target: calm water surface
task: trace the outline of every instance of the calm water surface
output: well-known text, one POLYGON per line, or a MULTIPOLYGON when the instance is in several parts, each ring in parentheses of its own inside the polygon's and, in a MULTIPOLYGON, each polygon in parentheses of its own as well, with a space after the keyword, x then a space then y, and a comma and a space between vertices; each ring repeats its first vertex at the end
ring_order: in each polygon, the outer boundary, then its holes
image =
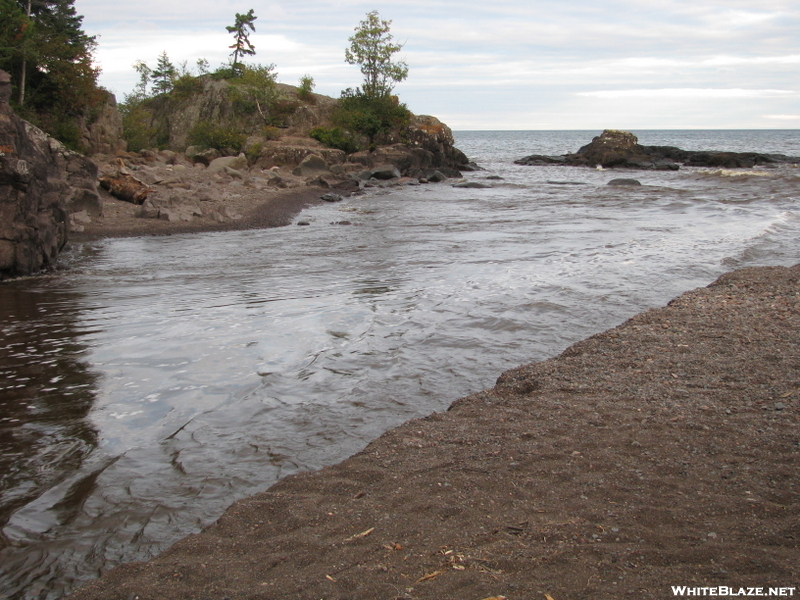
MULTIPOLYGON (((108 240, 73 246, 59 272, 0 284, 0 596, 52 599, 119 562, 147 558, 212 521, 234 500, 267 488, 282 476, 340 461, 394 425, 447 407, 456 398, 491 386, 502 370, 555 355, 573 343, 740 266, 800 263, 799 169, 791 168, 734 171, 690 169, 667 173, 625 173, 558 167, 521 167, 512 161, 529 154, 574 152, 599 132, 460 132, 456 144, 486 169, 466 176, 493 186, 489 189, 459 189, 443 184, 387 190, 308 210, 299 217, 312 225, 267 230, 108 240), (645 185, 633 188, 605 187, 610 178, 634 175, 645 185)), ((800 155, 799 131, 679 132, 637 132, 641 143, 696 149, 751 150, 800 155)))

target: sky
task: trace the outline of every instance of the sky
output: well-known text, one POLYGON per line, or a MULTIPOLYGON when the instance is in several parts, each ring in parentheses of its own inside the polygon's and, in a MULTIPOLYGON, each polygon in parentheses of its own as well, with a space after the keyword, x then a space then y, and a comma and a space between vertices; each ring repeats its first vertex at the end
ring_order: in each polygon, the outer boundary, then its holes
POLYGON ((409 75, 394 91, 413 113, 435 115, 455 130, 740 129, 800 129, 800 3, 796 0, 617 0, 491 0, 324 1, 320 0, 138 0, 134 2, 75 0, 86 34, 97 36, 96 64, 103 70, 99 81, 122 101, 139 80, 131 65, 139 59, 153 67, 163 50, 173 63, 194 67, 198 58, 207 59, 213 68, 229 61, 231 36, 224 27, 234 23, 235 15, 254 9, 256 32, 250 36, 257 54, 246 62, 274 64, 280 82, 296 85, 303 74, 313 76, 316 92, 338 98, 341 90, 362 84, 359 68, 344 62, 344 51, 354 30, 372 9, 391 22, 391 33, 404 48, 395 56, 408 62, 409 75))

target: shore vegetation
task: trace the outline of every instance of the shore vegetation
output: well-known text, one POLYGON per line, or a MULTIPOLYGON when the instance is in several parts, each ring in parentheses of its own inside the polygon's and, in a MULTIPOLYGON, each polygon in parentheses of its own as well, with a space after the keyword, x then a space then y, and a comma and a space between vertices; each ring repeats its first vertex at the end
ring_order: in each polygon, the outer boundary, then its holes
POLYGON ((77 14, 73 0, 0 0, 0 12, 2 24, 0 28, 0 68, 12 75, 12 105, 16 113, 75 150, 80 150, 80 135, 78 119, 82 117, 95 118, 98 107, 105 101, 106 93, 96 84, 100 70, 93 64, 93 55, 97 45, 96 37, 86 35, 82 26, 83 17, 77 14))

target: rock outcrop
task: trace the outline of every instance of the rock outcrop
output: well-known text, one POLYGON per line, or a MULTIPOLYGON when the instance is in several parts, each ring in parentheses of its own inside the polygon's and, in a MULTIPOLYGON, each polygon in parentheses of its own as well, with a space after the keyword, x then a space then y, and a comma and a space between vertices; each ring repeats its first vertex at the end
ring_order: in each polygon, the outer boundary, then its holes
POLYGON ((629 132, 614 130, 604 130, 602 134, 594 138, 591 143, 579 149, 576 153, 557 156, 533 155, 517 160, 515 164, 534 166, 555 165, 660 170, 678 170, 681 165, 699 167, 732 168, 750 168, 761 165, 772 165, 784 163, 800 163, 800 157, 791 157, 779 154, 745 153, 713 151, 690 151, 668 146, 644 146, 639 144, 636 136, 629 132))
POLYGON ((10 76, 0 70, 0 278, 31 273, 54 262, 67 240, 66 183, 60 173, 55 155, 46 136, 15 115, 8 102, 10 94, 10 76))
POLYGON ((68 237, 68 213, 100 214, 102 207, 96 186, 97 168, 89 159, 68 150, 61 144, 15 114, 8 103, 10 92, 10 76, 0 70, 0 278, 29 274, 54 264, 68 237))
POLYGON ((114 155, 126 151, 127 145, 123 136, 123 123, 122 116, 118 109, 115 96, 109 92, 104 92, 105 98, 102 104, 91 112, 93 117, 83 116, 78 119, 78 126, 81 132, 81 144, 87 155, 103 154, 108 155, 114 155))
POLYGON ((331 117, 338 100, 314 93, 312 100, 299 98, 296 87, 284 84, 274 84, 272 100, 267 104, 250 94, 249 88, 207 76, 195 78, 192 89, 181 90, 149 99, 139 107, 139 127, 148 134, 148 143, 177 152, 185 152, 192 162, 209 165, 217 153, 238 154, 239 148, 221 149, 218 144, 215 150, 202 146, 196 131, 206 130, 228 135, 232 145, 237 135, 244 140, 243 148, 251 166, 262 168, 283 167, 303 173, 342 175, 357 169, 354 165, 369 168, 384 164, 393 164, 402 174, 418 177, 448 169, 454 177, 456 171, 472 170, 476 168, 454 144, 452 130, 433 116, 413 116, 406 129, 375 139, 379 146, 376 152, 359 152, 348 155, 341 150, 327 148, 308 136, 313 127, 331 127, 331 117), (308 158, 314 154, 326 164, 316 159, 308 158), (317 166, 302 164, 310 160, 317 166))

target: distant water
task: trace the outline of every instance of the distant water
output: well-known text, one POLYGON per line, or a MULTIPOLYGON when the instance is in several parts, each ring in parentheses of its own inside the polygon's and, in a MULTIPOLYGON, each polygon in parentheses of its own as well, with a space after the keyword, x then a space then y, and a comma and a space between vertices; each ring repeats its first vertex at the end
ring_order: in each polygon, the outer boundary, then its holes
MULTIPOLYGON (((512 161, 530 154, 560 154, 575 151, 601 132, 456 132, 457 145, 485 169, 465 176, 493 186, 489 189, 461 189, 442 184, 381 190, 337 204, 315 207, 298 216, 311 227, 108 240, 73 246, 56 273, 0 284, 0 597, 54 599, 119 562, 150 557, 181 537, 214 521, 231 501, 267 488, 283 475, 340 461, 395 424, 444 409, 458 397, 492 386, 502 370, 555 355, 569 345, 738 267, 800 263, 799 169, 791 167, 747 170, 683 169, 677 172, 623 172, 565 167, 522 167, 512 161), (605 187, 618 176, 636 177, 645 185, 629 188, 605 187)), ((636 131, 641 144, 800 155, 800 131, 636 131)))

